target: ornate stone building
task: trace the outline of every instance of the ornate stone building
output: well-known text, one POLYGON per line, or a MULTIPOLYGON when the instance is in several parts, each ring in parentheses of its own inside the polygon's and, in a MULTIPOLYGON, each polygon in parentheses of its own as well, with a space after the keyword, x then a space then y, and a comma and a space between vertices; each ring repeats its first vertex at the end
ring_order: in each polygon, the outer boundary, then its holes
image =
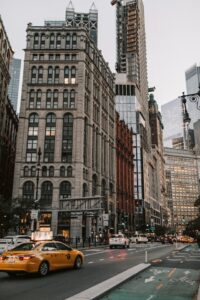
POLYGON ((13 197, 21 197, 29 201, 38 200, 40 208, 39 224, 49 224, 55 234, 60 233, 72 237, 78 236, 83 238, 107 231, 109 227, 115 227, 115 109, 114 94, 114 77, 102 55, 91 38, 86 28, 69 26, 65 21, 61 22, 47 21, 44 26, 34 26, 30 23, 27 28, 27 43, 25 51, 24 70, 17 150, 13 197))
POLYGON ((15 157, 16 143, 16 137, 18 125, 18 119, 9 99, 8 98, 8 87, 10 79, 9 69, 12 59, 13 53, 4 25, 0 16, 0 225, 0 236, 6 232, 5 225, 6 221, 4 217, 6 218, 11 202, 14 170, 15 157))
POLYGON ((120 114, 116 113, 116 165, 117 163, 116 172, 116 203, 117 203, 116 207, 117 219, 118 231, 127 231, 131 232, 134 228, 134 190, 133 171, 134 167, 133 162, 133 149, 132 132, 124 122, 119 119, 119 115, 120 114))

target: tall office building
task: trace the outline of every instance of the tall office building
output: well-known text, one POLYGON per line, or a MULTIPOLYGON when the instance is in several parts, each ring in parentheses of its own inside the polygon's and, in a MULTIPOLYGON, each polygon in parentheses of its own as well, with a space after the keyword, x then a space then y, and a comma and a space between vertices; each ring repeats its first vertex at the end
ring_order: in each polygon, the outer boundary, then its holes
MULTIPOLYGON (((195 64, 189 68, 185 73, 186 83, 187 94, 190 94, 197 93, 199 89, 200 83, 200 66, 199 66, 196 64, 195 64)), ((188 98, 187 105, 187 106, 189 114, 191 120, 190 125, 190 126, 192 129, 194 125, 193 124, 200 119, 200 100, 199 100, 195 103, 196 102, 191 102, 188 98)))
POLYGON ((14 57, 10 66, 10 73, 11 79, 9 84, 8 91, 9 98, 13 107, 15 111, 17 111, 18 99, 19 85, 20 79, 21 61, 20 59, 16 59, 14 57))
POLYGON ((120 115, 120 119, 124 120, 133 133, 134 172, 134 183, 135 217, 134 222, 136 230, 145 230, 150 218, 152 206, 149 195, 151 194, 150 190, 152 187, 149 183, 149 179, 151 148, 151 138, 149 120, 148 91, 147 73, 146 52, 145 26, 144 13, 144 9, 142 0, 120 0, 112 2, 116 5, 117 31, 117 59, 116 68, 117 72, 116 77, 116 108, 120 115))
POLYGON ((184 129, 183 114, 183 110, 182 103, 179 97, 176 99, 172 100, 161 106, 161 111, 164 128, 163 135, 164 146, 167 147, 173 147, 173 142, 178 139, 182 140, 183 147, 184 149, 184 136, 185 134, 184 129))
POLYGON ((115 214, 116 208, 115 197, 115 118, 114 77, 103 57, 90 35, 87 27, 77 26, 73 23, 69 25, 68 22, 49 21, 43 26, 34 26, 30 23, 27 28, 27 42, 25 53, 23 85, 15 170, 15 179, 13 193, 13 197, 20 198, 30 201, 38 200, 40 207, 40 213, 39 220, 40 224, 50 225, 54 233, 72 237, 88 238, 100 234, 106 233, 109 227, 115 228, 115 214))
POLYGON ((176 231, 176 232, 180 231, 181 233, 185 228, 186 224, 190 221, 196 218, 198 214, 198 208, 194 207, 194 203, 197 198, 199 194, 199 179, 200 161, 200 157, 198 156, 192 151, 168 148, 166 147, 164 150, 164 156, 166 163, 165 169, 166 171, 166 192, 168 204, 171 210, 172 218, 172 225, 176 231))

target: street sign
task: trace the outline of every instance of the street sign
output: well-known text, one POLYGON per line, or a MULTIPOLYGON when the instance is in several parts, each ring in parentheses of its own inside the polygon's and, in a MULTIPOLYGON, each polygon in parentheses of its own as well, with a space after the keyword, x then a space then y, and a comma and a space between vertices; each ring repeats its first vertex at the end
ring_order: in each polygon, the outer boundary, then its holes
POLYGON ((38 219, 38 212, 40 211, 36 210, 32 209, 34 210, 31 210, 31 218, 32 220, 37 219, 38 219))

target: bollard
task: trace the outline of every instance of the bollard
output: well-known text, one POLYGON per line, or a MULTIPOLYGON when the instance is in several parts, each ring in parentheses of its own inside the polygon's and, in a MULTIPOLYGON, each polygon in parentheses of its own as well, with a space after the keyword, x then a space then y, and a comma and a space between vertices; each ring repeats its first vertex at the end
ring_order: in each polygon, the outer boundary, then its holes
POLYGON ((148 262, 147 251, 145 251, 145 263, 147 263, 148 262))

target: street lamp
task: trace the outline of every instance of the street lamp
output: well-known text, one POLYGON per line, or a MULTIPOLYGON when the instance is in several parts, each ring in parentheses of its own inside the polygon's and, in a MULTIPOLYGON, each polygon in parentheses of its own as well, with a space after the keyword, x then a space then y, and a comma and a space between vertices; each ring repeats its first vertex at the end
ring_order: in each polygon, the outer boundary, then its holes
POLYGON ((197 109, 200 110, 200 86, 199 84, 199 89, 197 93, 189 94, 185 95, 184 91, 182 95, 183 96, 178 97, 182 99, 182 104, 183 102, 184 107, 186 107, 186 101, 189 100, 191 102, 197 103, 197 109))
POLYGON ((36 179, 36 194, 31 213, 31 217, 32 221, 31 226, 31 230, 34 231, 35 229, 35 221, 36 223, 36 230, 38 226, 38 207, 39 202, 38 191, 39 184, 40 168, 40 162, 42 151, 41 153, 41 148, 39 147, 37 155, 37 165, 36 172, 37 170, 36 179))
POLYGON ((177 97, 181 99, 183 111, 183 115, 184 131, 184 145, 187 147, 189 147, 189 141, 188 137, 189 131, 189 125, 191 121, 191 119, 190 119, 186 104, 188 99, 190 102, 197 103, 197 109, 200 110, 200 87, 199 85, 199 89, 197 93, 189 94, 187 94, 187 95, 183 92, 181 96, 177 97))
POLYGON ((40 162, 42 151, 41 153, 41 149, 40 146, 37 154, 38 154, 37 170, 36 181, 36 200, 34 201, 35 205, 35 208, 37 208, 37 205, 39 201, 38 196, 38 186, 39 182, 40 168, 40 162))

